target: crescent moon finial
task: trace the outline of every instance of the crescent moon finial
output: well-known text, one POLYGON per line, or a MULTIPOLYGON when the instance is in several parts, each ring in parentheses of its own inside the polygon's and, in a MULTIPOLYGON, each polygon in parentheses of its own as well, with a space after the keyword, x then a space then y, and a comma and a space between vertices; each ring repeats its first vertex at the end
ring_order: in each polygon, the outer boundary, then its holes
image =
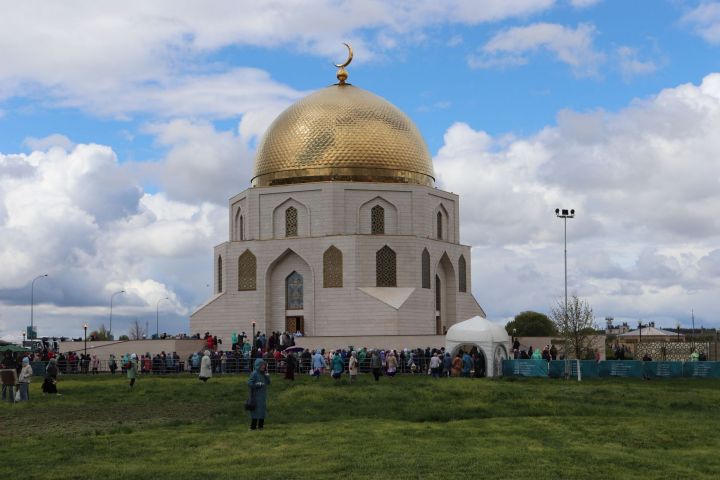
POLYGON ((334 64, 338 69, 336 75, 339 81, 340 86, 341 85, 345 84, 347 77, 348 79, 348 74, 345 69, 351 62, 353 58, 353 51, 351 46, 347 43, 342 43, 347 47, 348 51, 348 56, 345 62, 340 64, 334 64))

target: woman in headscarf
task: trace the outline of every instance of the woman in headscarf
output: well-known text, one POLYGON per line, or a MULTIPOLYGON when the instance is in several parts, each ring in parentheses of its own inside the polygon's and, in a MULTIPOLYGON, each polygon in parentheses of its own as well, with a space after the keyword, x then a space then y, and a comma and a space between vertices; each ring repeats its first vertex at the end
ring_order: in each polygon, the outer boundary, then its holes
POLYGON ((21 401, 29 401, 29 387, 33 373, 29 357, 24 357, 22 361, 22 366, 18 380, 20 396, 21 401))
POLYGON ((127 366, 127 377, 129 380, 129 386, 131 391, 132 391, 136 380, 138 367, 137 355, 134 352, 130 357, 127 366))
POLYGON ((332 360, 332 377, 337 380, 340 379, 344 371, 344 362, 340 354, 339 350, 334 353, 332 360))
POLYGON ((254 364, 254 370, 250 376, 248 381, 248 385, 250 389, 250 394, 254 396, 255 404, 255 408, 250 411, 251 421, 250 429, 254 430, 258 429, 262 430, 264 427, 264 422, 267 412, 267 390, 271 382, 269 374, 266 372, 267 368, 267 363, 262 359, 257 359, 254 364))
POLYGON ((350 382, 356 381, 358 373, 358 367, 359 363, 358 361, 356 352, 352 350, 348 366, 350 382))
POLYGON ((381 358, 377 350, 372 350, 371 354, 370 365, 371 369, 376 382, 380 380, 382 364, 381 358))
POLYGON ((386 358, 387 366, 387 376, 393 377, 397 371, 398 363, 397 359, 393 351, 390 351, 386 358))
POLYGON ((462 363, 461 353, 459 352, 455 357, 453 360, 452 365, 452 374, 450 374, 454 377, 459 377, 461 373, 462 367, 462 363))
POLYGON ((58 373, 57 361, 55 358, 51 358, 47 366, 42 389, 44 393, 52 393, 60 395, 57 391, 57 386, 56 388, 58 373))
POLYGON ((286 366, 285 370, 285 374, 284 379, 294 381, 295 373, 297 366, 297 361, 293 352, 289 352, 286 356, 285 361, 286 366))
POLYGON ((212 377, 212 372, 210 354, 209 350, 205 350, 203 356, 201 360, 199 378, 201 381, 205 382, 212 377))

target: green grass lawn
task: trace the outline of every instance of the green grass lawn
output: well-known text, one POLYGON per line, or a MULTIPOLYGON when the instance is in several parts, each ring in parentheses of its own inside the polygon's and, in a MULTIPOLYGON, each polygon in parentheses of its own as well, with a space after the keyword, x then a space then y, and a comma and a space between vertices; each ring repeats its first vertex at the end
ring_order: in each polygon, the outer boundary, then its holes
POLYGON ((0 478, 65 478, 100 479, 123 478, 469 478, 636 478, 679 479, 720 478, 720 380, 683 379, 656 381, 609 379, 583 381, 543 380, 432 379, 425 376, 382 378, 378 385, 366 374, 355 384, 303 377, 290 386, 279 376, 273 376, 269 399, 269 412, 265 431, 248 431, 248 418, 242 407, 246 396, 246 376, 215 377, 204 385, 194 377, 141 377, 131 394, 123 377, 63 377, 58 385, 61 397, 41 395, 39 378, 31 386, 31 403, 0 405, 0 478))

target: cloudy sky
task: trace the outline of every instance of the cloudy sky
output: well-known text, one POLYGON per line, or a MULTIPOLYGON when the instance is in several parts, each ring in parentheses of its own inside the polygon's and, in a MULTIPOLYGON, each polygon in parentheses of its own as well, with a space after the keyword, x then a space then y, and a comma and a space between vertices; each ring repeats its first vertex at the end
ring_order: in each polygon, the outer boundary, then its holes
POLYGON ((422 131, 433 155, 439 187, 461 194, 461 242, 472 245, 473 292, 493 320, 502 321, 528 308, 545 312, 563 293, 563 225, 553 214, 555 207, 575 208, 578 216, 568 222, 569 289, 590 301, 599 320, 607 316, 632 322, 655 320, 665 326, 688 325, 693 308, 697 326, 719 326, 720 236, 720 2, 680 0, 420 0, 413 2, 329 0, 235 1, 128 0, 124 2, 1 0, 0 31, 0 338, 19 338, 30 317, 31 281, 41 273, 49 276, 36 281, 34 319, 41 335, 80 335, 85 321, 93 328, 108 322, 111 294, 126 290, 114 298, 113 329, 119 335, 136 319, 153 331, 158 299, 162 331, 188 331, 188 315, 210 295, 212 247, 227 238, 227 198, 248 187, 255 147, 271 120, 292 102, 335 81, 333 63, 344 59, 343 41, 351 42, 356 52, 348 81, 383 96, 406 112, 422 131))

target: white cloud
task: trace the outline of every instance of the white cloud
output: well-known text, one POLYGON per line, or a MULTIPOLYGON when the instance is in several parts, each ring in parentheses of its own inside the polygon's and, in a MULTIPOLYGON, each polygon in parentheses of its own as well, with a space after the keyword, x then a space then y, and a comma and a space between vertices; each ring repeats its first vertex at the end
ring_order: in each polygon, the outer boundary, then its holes
POLYGON ((588 24, 581 24, 575 29, 556 24, 546 23, 536 23, 528 26, 510 28, 495 35, 482 47, 482 54, 469 57, 469 65, 474 68, 489 68, 495 66, 505 66, 520 65, 527 62, 527 55, 543 50, 552 54, 556 60, 564 63, 572 67, 574 73, 579 76, 592 76, 597 74, 597 67, 604 61, 605 57, 603 53, 596 51, 593 45, 593 38, 595 34, 595 27, 588 24))
POLYGON ((123 116, 139 111, 168 116, 191 115, 237 116, 274 104, 274 112, 300 94, 272 80, 263 71, 239 68, 225 72, 227 67, 217 62, 210 56, 232 46, 284 47, 333 59, 342 54, 341 41, 350 41, 358 53, 356 62, 367 61, 402 43, 419 41, 426 27, 452 23, 475 24, 531 15, 552 8, 555 0, 455 0, 444 2, 425 0, 413 3, 370 0, 361 2, 328 0, 268 1, 260 9, 254 1, 221 0, 210 4, 191 1, 160 0, 156 1, 129 0, 117 5, 74 1, 59 3, 20 2, 5 10, 0 18, 0 99, 15 96, 32 96, 52 105, 78 107, 97 114, 123 116))
POLYGON ((626 81, 638 76, 650 74, 658 70, 659 66, 653 60, 647 60, 643 61, 638 58, 638 50, 627 46, 619 46, 616 50, 619 60, 618 62, 621 74, 626 81))
POLYGON ((143 192, 136 174, 140 170, 129 164, 120 164, 110 147, 81 143, 69 150, 56 146, 28 154, 0 155, 0 236, 3 240, 0 255, 3 274, 0 278, 0 332, 19 332, 27 322, 27 304, 31 279, 44 272, 50 276, 35 285, 36 315, 45 334, 66 334, 73 329, 67 321, 89 320, 93 329, 107 321, 107 305, 111 293, 125 288, 127 294, 116 303, 114 330, 126 328, 130 318, 146 316, 158 298, 169 297, 170 301, 165 309, 175 331, 185 330, 187 322, 183 318, 207 293, 203 283, 210 277, 209 248, 227 236, 227 216, 225 208, 200 200, 187 203, 170 200, 162 193, 153 195, 143 192))
POLYGON ((594 6, 601 2, 603 0, 569 0, 570 3, 573 7, 578 8, 586 8, 594 6))
POLYGON ((720 74, 708 75, 700 85, 687 84, 664 90, 649 100, 636 101, 619 113, 562 111, 556 123, 527 138, 493 137, 459 122, 447 130, 444 144, 434 161, 440 185, 461 195, 461 233, 464 242, 473 245, 474 289, 480 300, 493 299, 484 305, 491 316, 506 317, 528 308, 546 309, 563 290, 562 224, 552 213, 556 207, 576 208, 577 218, 568 221, 569 289, 590 298, 598 315, 667 318, 683 318, 692 306, 704 313, 706 327, 712 320, 720 278, 717 246, 720 242, 720 161, 720 138, 715 134, 720 121, 720 74))
POLYGON ((720 44, 720 3, 716 2, 701 2, 698 6, 684 15, 681 21, 691 27, 697 35, 701 37, 707 42, 714 45, 720 44))

